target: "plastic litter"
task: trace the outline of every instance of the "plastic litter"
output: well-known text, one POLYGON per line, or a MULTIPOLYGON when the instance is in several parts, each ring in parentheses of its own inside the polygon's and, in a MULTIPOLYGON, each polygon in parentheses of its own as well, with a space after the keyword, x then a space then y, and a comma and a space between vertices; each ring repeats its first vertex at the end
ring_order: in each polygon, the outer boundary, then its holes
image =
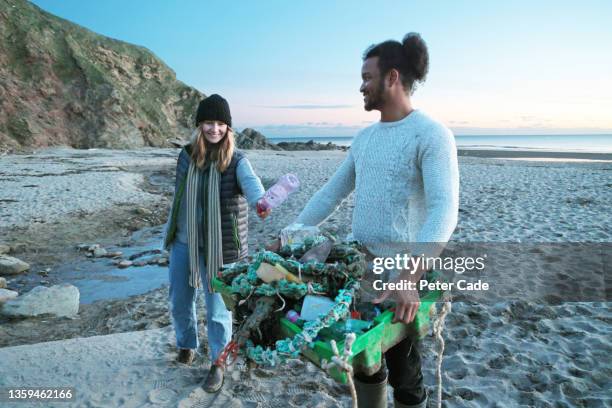
POLYGON ((302 306, 301 315, 301 319, 306 321, 310 321, 318 319, 321 315, 325 315, 332 309, 334 305, 334 301, 327 297, 315 295, 306 295, 302 306))
POLYGON ((286 200, 289 195, 296 191, 299 187, 300 183, 296 175, 292 174, 286 174, 280 178, 274 185, 267 190, 262 199, 258 202, 257 207, 258 214, 272 208, 276 208, 286 200))

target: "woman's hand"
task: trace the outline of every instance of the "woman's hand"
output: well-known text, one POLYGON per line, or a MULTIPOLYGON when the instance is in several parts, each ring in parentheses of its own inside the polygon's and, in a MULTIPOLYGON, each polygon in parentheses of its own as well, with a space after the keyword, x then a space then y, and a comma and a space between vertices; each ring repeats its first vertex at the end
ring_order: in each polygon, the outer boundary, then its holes
POLYGON ((262 205, 259 203, 262 203, 263 199, 260 199, 257 203, 256 209, 257 211, 257 215, 262 219, 264 219, 269 216, 272 210, 271 208, 264 210, 262 205))

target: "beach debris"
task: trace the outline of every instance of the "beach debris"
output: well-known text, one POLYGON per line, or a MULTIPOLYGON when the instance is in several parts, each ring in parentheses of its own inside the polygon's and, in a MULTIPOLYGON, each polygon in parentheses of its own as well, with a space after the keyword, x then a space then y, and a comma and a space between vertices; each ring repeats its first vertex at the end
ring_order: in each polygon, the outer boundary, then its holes
POLYGON ((257 301, 253 312, 241 325, 237 332, 233 335, 233 339, 225 348, 215 363, 224 367, 235 361, 239 350, 245 345, 251 336, 251 333, 259 329, 259 328, 264 321, 270 317, 274 310, 274 306, 276 299, 271 297, 260 297, 257 301))
POLYGON ((79 310, 79 290, 75 286, 68 284, 62 284, 49 287, 37 286, 30 291, 4 303, 2 309, 0 309, 0 314, 9 317, 29 317, 47 314, 64 317, 71 317, 76 315, 79 310))
POLYGON ((268 210, 277 207, 285 201, 288 197, 291 194, 298 190, 300 183, 296 175, 290 173, 284 175, 271 187, 266 191, 262 199, 257 204, 257 214, 265 213, 268 210))
POLYGON ((18 296, 18 292, 6 289, 0 289, 0 304, 12 299, 16 298, 18 296))
POLYGON ((298 358, 301 351, 313 343, 320 331, 330 327, 350 315, 350 307, 366 268, 365 257, 357 248, 357 243, 335 245, 329 253, 328 263, 317 262, 314 258, 303 264, 295 259, 302 256, 309 250, 328 239, 322 236, 305 238, 303 242, 285 246, 279 249, 279 253, 260 251, 251 263, 235 263, 221 271, 219 278, 235 297, 234 309, 237 320, 243 322, 240 329, 234 336, 232 341, 224 350, 217 363, 226 365, 229 360, 234 360, 239 350, 243 349, 249 359, 262 366, 277 366, 291 359, 298 358), (285 315, 296 324, 303 325, 302 331, 293 337, 280 340, 276 337, 280 317, 285 315), (325 299, 327 308, 312 308, 312 320, 306 321, 300 319, 297 310, 307 310, 311 301, 315 307, 318 299, 325 299), (304 307, 304 298, 315 297, 304 307))
POLYGON ((298 333, 292 338, 288 338, 276 341, 274 347, 270 347, 254 346, 252 342, 247 341, 247 356, 259 365, 274 367, 284 363, 289 359, 293 359, 298 358, 301 351, 312 344, 321 330, 330 327, 336 322, 344 318, 349 315, 349 309, 354 297, 356 291, 359 287, 359 282, 350 280, 345 287, 345 289, 341 289, 335 299, 335 305, 326 315, 318 319, 311 321, 305 323, 302 331, 298 333))
POLYGON ((11 251, 11 247, 5 244, 0 244, 0 255, 7 254, 11 251))
POLYGON ((283 279, 285 279, 291 282, 302 283, 297 277, 292 274, 279 264, 272 265, 268 263, 262 262, 256 272, 257 276, 266 283, 269 283, 283 279))
POLYGON ((333 246, 333 241, 330 239, 328 239, 323 242, 313 247, 304 254, 299 260, 300 262, 305 263, 309 261, 324 262, 328 257, 330 253, 333 246))
POLYGON ((291 322, 294 323, 298 322, 297 321, 300 317, 299 313, 292 309, 288 311, 285 317, 291 322))
POLYGON ((30 269, 30 265, 22 260, 6 255, 0 255, 0 275, 12 275, 21 273, 26 271, 30 269))
POLYGON ((352 355, 352 346, 356 338, 355 333, 347 333, 345 339, 343 352, 341 356, 340 354, 335 340, 331 340, 330 344, 334 355, 329 363, 327 360, 322 360, 321 368, 329 372, 333 368, 335 367, 339 370, 347 373, 347 380, 351 394, 353 405, 354 408, 358 408, 358 403, 356 390, 353 379, 353 369, 352 364, 349 363, 349 360, 352 355))
POLYGON ((283 228, 280 234, 281 246, 290 245, 299 245, 307 239, 314 239, 311 237, 320 237, 324 239, 320 234, 319 228, 315 226, 304 226, 303 224, 295 223, 283 228))
POLYGON ((301 319, 306 321, 310 321, 318 319, 320 315, 325 315, 333 308, 335 304, 333 300, 329 298, 324 296, 312 295, 307 295, 304 299, 301 311, 301 319))
POLYGON ((0 289, 3 288, 7 288, 7 282, 5 278, 1 277, 0 278, 0 289))

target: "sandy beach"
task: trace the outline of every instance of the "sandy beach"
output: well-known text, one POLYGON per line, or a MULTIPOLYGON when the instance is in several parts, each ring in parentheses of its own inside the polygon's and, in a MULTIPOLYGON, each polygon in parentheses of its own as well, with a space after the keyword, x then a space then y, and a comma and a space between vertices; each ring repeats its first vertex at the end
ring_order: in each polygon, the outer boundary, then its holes
MULTIPOLYGON (((232 369, 220 394, 210 396, 198 389, 210 364, 203 349, 192 367, 178 365, 166 302, 165 266, 130 267, 119 275, 111 259, 89 259, 75 246, 94 243, 110 250, 142 251, 160 248, 161 231, 172 197, 177 149, 99 150, 46 149, 32 154, 0 156, 0 244, 11 246, 11 255, 31 264, 27 274, 6 276, 8 288, 23 293, 38 285, 48 286, 68 282, 79 287, 84 297, 76 318, 0 319, 0 387, 75 387, 76 401, 43 406, 110 407, 151 407, 155 406, 316 407, 350 406, 348 387, 336 383, 308 360, 296 360, 276 370, 248 367, 242 359, 232 369), (86 291, 91 288, 105 288, 99 299, 86 291)), ((446 349, 443 364, 443 407, 611 407, 611 312, 606 292, 573 302, 547 302, 530 293, 529 277, 526 273, 506 278, 518 280, 516 297, 484 304, 458 298, 445 322, 446 349)), ((609 154, 586 154, 460 150, 461 188, 459 222, 451 240, 458 243, 469 242, 528 244, 580 243, 611 244, 612 158, 609 154)), ((277 235, 279 230, 293 221, 311 195, 327 181, 347 153, 340 151, 251 151, 245 151, 266 188, 287 171, 297 174, 303 187, 264 222, 251 213, 249 243, 251 253, 277 235)), ((351 195, 322 226, 342 237, 349 233, 353 199, 351 195)), ((432 404, 435 384, 435 344, 430 336, 423 341, 424 373, 432 404)), ((607 285, 606 270, 586 269, 576 272, 607 285)), ((0 403, 4 406, 42 406, 38 403, 0 403)), ((200 325, 201 335, 206 336, 204 323, 200 325)))

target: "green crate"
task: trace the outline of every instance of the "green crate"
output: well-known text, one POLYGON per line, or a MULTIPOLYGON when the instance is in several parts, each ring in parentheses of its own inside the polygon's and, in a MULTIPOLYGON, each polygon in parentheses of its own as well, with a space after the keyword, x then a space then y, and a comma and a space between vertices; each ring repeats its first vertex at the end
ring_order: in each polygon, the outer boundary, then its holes
MULTIPOLYGON (((374 374, 380 369, 382 354, 409 335, 415 335, 421 338, 427 334, 429 328, 430 316, 433 304, 442 297, 443 291, 431 291, 422 297, 420 307, 414 320, 411 324, 392 323, 393 315, 392 310, 386 310, 374 319, 372 327, 364 333, 356 337, 352 347, 353 356, 348 360, 353 366, 354 371, 370 375, 374 374)), ((318 366, 321 367, 322 360, 330 361, 332 356, 334 355, 329 341, 316 340, 313 347, 302 350, 303 355, 318 366)), ((234 309, 237 299, 236 295, 230 292, 230 288, 215 277, 213 283, 213 288, 222 295, 227 306, 230 310, 234 309)), ((280 318, 280 328, 283 337, 292 337, 303 330, 302 328, 285 318, 280 318)), ((330 372, 331 377, 343 384, 347 382, 346 374, 334 368, 330 372)), ((344 341, 338 341, 337 345, 339 350, 344 349, 344 341)))

